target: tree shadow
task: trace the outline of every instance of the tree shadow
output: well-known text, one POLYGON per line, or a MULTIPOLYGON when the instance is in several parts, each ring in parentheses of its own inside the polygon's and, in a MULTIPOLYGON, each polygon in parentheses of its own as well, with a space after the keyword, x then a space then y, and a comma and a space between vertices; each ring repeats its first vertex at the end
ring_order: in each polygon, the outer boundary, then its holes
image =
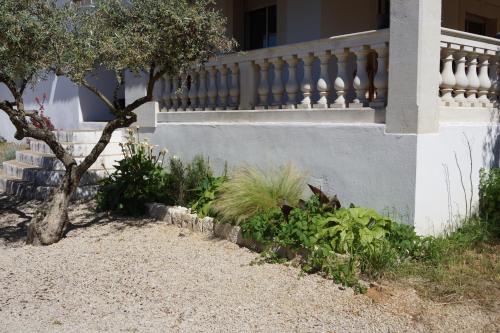
POLYGON ((32 210, 27 201, 16 197, 0 195, 0 212, 10 214, 14 216, 18 222, 14 224, 12 223, 5 223, 3 220, 0 224, 0 241, 7 243, 14 243, 23 242, 26 240, 27 230, 26 226, 31 221, 32 217, 30 214, 32 210))

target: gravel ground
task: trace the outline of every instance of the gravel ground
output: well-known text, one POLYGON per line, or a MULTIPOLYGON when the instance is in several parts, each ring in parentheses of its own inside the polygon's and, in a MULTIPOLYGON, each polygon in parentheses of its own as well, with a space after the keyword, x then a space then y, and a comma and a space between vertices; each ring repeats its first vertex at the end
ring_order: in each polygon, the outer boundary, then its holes
POLYGON ((29 219, 37 203, 18 204, 19 210, 7 198, 0 198, 0 332, 93 332, 97 331, 154 332, 360 332, 499 332, 498 315, 472 305, 455 304, 445 305, 419 299, 413 290, 393 287, 371 288, 367 295, 356 295, 349 289, 343 290, 332 282, 315 275, 302 276, 297 268, 271 264, 251 265, 257 255, 228 242, 210 238, 175 227, 148 220, 117 219, 106 216, 96 216, 88 205, 75 205, 72 214, 73 221, 79 223, 61 242, 49 247, 24 246, 24 225, 29 219))

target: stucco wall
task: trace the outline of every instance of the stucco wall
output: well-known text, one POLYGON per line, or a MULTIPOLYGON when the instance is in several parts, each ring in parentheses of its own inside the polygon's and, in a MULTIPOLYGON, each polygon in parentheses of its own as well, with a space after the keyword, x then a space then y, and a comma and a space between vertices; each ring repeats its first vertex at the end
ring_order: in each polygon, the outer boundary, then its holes
POLYGON ((360 125, 301 123, 245 123, 239 124, 209 123, 161 123, 153 133, 141 133, 141 137, 149 137, 153 144, 168 148, 170 152, 186 160, 191 160, 197 153, 207 156, 219 172, 227 161, 230 169, 246 163, 264 168, 282 165, 290 161, 300 169, 309 173, 311 183, 318 185, 331 194, 338 194, 344 205, 355 204, 373 208, 389 213, 405 223, 412 221, 414 206, 416 135, 389 135, 384 133, 384 125, 360 125))
POLYGON ((472 193, 473 207, 477 207, 479 176, 480 167, 500 167, 500 124, 442 124, 438 134, 424 134, 418 136, 417 162, 416 213, 415 218, 418 232, 426 234, 437 233, 453 226, 466 211, 465 202, 465 195, 470 199, 472 193), (469 154, 468 141, 471 146, 471 154, 469 154))

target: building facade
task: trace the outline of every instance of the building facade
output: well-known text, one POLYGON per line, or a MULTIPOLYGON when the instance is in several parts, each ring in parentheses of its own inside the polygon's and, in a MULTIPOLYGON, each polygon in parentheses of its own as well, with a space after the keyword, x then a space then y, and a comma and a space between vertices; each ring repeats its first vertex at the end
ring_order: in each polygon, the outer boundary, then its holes
MULTIPOLYGON (((183 158, 189 159, 203 153, 220 170, 226 162, 232 167, 245 163, 265 168, 278 166, 290 162, 310 174, 311 183, 339 196, 343 203, 372 207, 402 222, 412 224, 420 234, 437 234, 449 228, 465 213, 469 202, 476 202, 480 168, 500 166, 499 84, 500 38, 500 1, 494 0, 378 0, 312 0, 220 0, 216 5, 228 18, 227 33, 239 42, 240 48, 237 52, 212 59, 202 66, 174 77, 165 77, 155 90, 155 101, 144 106, 138 113, 141 136, 183 158)), ((45 107, 59 129, 99 128, 109 116, 102 105, 85 91, 59 78, 46 81, 32 93, 33 97, 49 90, 49 104, 45 107)), ((144 79, 127 75, 123 96, 126 103, 145 94, 144 79)), ((0 134, 8 138, 12 130, 1 117, 0 134)), ((103 71, 99 84, 105 85, 113 76, 103 71)))

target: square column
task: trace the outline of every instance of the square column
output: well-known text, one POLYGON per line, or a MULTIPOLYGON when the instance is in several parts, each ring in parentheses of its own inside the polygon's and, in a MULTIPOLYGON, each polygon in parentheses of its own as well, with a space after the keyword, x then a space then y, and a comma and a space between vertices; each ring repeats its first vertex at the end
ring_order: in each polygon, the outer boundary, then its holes
POLYGON ((386 114, 386 132, 391 133, 434 133, 439 131, 439 109, 438 104, 439 78, 442 0, 391 0, 389 78, 388 104, 386 114))

